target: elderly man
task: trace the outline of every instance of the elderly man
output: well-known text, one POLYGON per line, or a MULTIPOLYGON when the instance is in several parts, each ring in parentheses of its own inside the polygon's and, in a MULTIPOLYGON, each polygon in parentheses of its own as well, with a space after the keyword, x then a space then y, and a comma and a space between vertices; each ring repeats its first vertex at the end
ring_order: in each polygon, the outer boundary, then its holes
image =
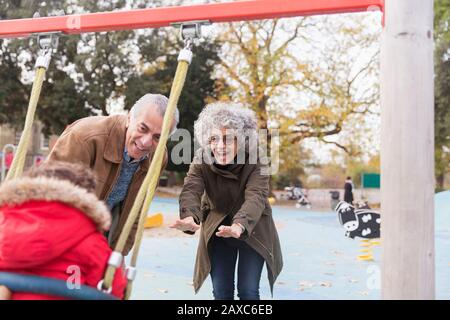
MULTIPOLYGON (((135 103, 128 115, 96 116, 81 119, 68 126, 56 143, 49 156, 48 161, 59 160, 84 163, 96 172, 98 182, 96 190, 97 196, 106 202, 112 213, 112 227, 107 235, 110 246, 114 248, 132 207, 136 196, 148 170, 161 134, 163 119, 167 106, 168 100, 166 96, 155 94, 146 94, 135 103)), ((138 221, 135 222, 122 254, 127 255, 133 246, 137 229, 138 221)), ((179 113, 176 109, 171 132, 175 131, 178 123, 179 113)), ((167 165, 167 149, 162 167, 167 165)))

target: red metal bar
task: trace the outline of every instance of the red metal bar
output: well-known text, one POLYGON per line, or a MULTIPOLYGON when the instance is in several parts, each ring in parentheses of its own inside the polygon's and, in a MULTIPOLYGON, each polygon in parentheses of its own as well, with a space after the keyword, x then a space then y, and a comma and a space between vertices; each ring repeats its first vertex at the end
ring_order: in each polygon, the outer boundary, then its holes
POLYGON ((24 37, 36 33, 59 32, 67 34, 75 34, 89 32, 96 32, 131 29, 167 27, 172 23, 202 20, 208 20, 213 23, 220 22, 267 19, 287 17, 356 12, 363 12, 371 9, 378 8, 384 12, 384 0, 247 0, 222 3, 203 4, 171 7, 165 7, 123 11, 119 11, 48 17, 20 19, 0 21, 0 37, 24 37))

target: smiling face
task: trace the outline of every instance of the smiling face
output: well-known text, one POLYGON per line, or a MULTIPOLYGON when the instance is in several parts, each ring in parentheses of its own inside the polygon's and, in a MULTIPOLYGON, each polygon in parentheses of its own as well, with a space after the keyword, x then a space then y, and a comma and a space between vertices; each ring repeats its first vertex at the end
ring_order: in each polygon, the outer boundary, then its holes
POLYGON ((212 129, 211 135, 209 139, 209 144, 213 153, 214 157, 219 165, 225 165, 231 163, 234 159, 238 151, 237 139, 234 133, 229 129, 223 128, 219 130, 217 129, 212 129))
POLYGON ((147 155, 151 152, 155 150, 160 138, 162 128, 163 118, 158 111, 157 107, 153 106, 144 107, 134 115, 130 112, 128 116, 127 125, 126 138, 125 142, 127 151, 130 157, 137 159, 147 155))

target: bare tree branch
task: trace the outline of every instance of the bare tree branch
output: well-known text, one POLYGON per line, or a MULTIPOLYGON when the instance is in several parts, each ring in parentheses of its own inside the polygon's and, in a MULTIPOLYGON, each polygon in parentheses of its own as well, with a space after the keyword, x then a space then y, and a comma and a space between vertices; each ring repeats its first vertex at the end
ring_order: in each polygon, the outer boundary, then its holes
POLYGON ((343 150, 348 154, 352 154, 351 153, 348 148, 338 143, 333 141, 328 141, 324 139, 326 138, 322 138, 319 140, 327 144, 332 144, 343 150))
POLYGON ((249 84, 248 84, 241 79, 238 75, 225 61, 221 60, 220 63, 221 66, 224 67, 232 79, 236 81, 243 86, 244 90, 247 93, 245 94, 251 95, 251 90, 249 84))

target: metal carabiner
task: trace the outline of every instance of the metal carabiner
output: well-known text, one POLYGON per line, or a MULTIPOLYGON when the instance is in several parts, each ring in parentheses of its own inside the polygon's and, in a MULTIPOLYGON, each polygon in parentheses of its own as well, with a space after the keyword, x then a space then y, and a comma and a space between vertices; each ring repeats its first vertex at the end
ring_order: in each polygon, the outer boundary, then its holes
POLYGON ((35 68, 41 67, 47 69, 48 69, 50 63, 52 51, 58 47, 59 39, 58 32, 55 33, 37 34, 37 39, 39 50, 38 56, 35 64, 35 68))
POLYGON ((52 33, 38 34, 37 38, 38 44, 39 49, 45 51, 46 51, 57 48, 59 41, 58 33, 52 33))
MULTIPOLYGON (((52 51, 57 49, 59 41, 59 36, 62 32, 50 32, 46 33, 35 34, 37 37, 37 42, 39 50, 37 59, 35 64, 35 68, 42 67, 48 69, 50 63, 52 51)), ((35 12, 32 18, 39 18, 40 16, 39 12, 35 12)), ((55 12, 57 16, 64 15, 64 11, 55 12)))
POLYGON ((201 28, 204 25, 209 25, 212 23, 207 20, 201 20, 197 21, 190 21, 178 23, 172 23, 171 25, 175 27, 180 27, 180 37, 183 42, 185 46, 184 49, 191 50, 193 45, 194 45, 196 40, 200 39, 202 37, 201 28))

